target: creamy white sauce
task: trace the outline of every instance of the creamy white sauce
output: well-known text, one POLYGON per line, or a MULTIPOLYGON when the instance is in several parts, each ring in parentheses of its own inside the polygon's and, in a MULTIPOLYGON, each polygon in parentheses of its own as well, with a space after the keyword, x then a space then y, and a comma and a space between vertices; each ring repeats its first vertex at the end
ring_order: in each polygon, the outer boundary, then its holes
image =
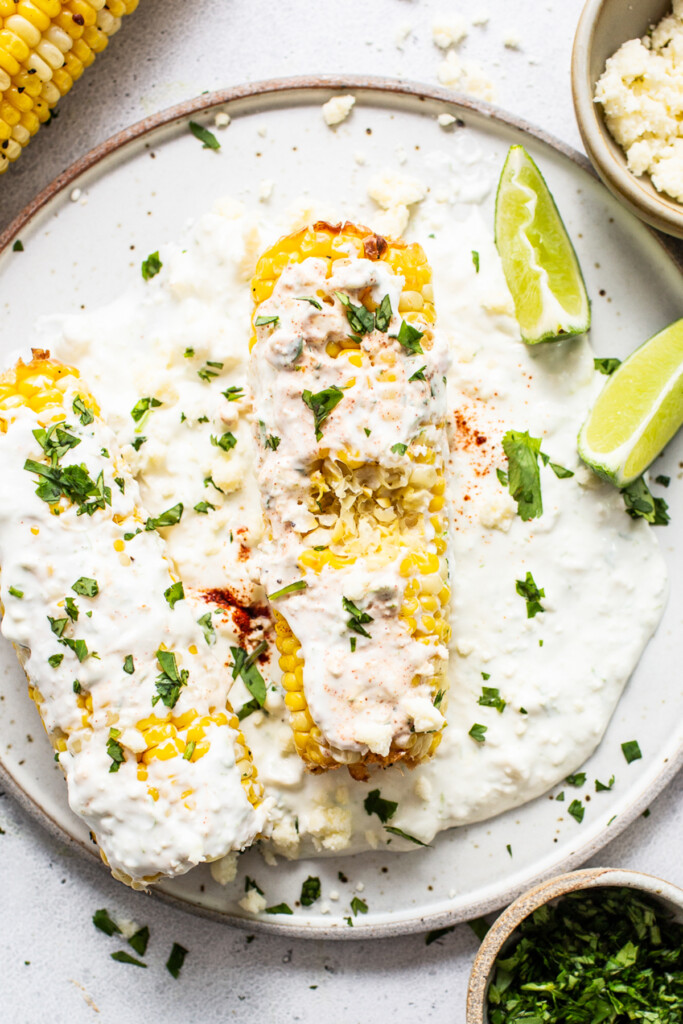
MULTIPOLYGON (((591 346, 585 337, 532 350, 522 345, 491 235, 476 212, 459 224, 428 201, 414 231, 432 264, 438 321, 451 353, 448 400, 452 455, 451 516, 453 522, 450 687, 447 728, 434 760, 408 773, 394 768, 374 776, 383 797, 399 803, 391 823, 427 842, 441 829, 486 818, 536 797, 577 768, 597 746, 627 679, 658 622, 666 596, 665 566, 653 530, 625 515, 621 496, 578 463, 575 435, 603 381, 593 370, 591 346), (506 465, 499 440, 509 427, 543 438, 543 450, 576 475, 562 481, 542 468, 544 512, 540 519, 522 523, 494 471, 506 465), (545 612, 530 620, 514 585, 529 570, 546 593, 545 612), (478 705, 484 671, 507 702, 504 712, 478 705), (467 733, 474 722, 487 725, 486 743, 478 744, 467 733), (479 251, 481 269, 477 275, 469 253, 479 251), (477 432, 487 440, 480 445, 464 438, 477 432)), ((228 404, 219 395, 228 385, 246 384, 251 305, 248 283, 258 252, 295 225, 263 223, 227 201, 193 225, 182 245, 161 246, 162 272, 150 282, 136 281, 123 299, 106 309, 44 324, 39 343, 81 368, 122 445, 134 436, 130 408, 152 390, 165 404, 151 413, 142 433, 149 437, 134 463, 145 505, 156 515, 181 498, 189 509, 181 524, 167 531, 169 551, 185 580, 200 588, 243 582, 245 592, 262 599, 255 559, 239 557, 263 538, 249 400, 228 404), (230 428, 239 442, 227 455, 212 447, 208 436, 230 428), (205 360, 225 361, 218 378, 205 385, 195 374, 205 360), (223 476, 225 496, 202 484, 210 465, 223 476), (206 516, 189 512, 203 498, 218 506, 206 516), (196 347, 194 360, 182 357, 187 345, 196 347)), ((266 708, 243 723, 260 775, 277 804, 272 812, 274 849, 290 857, 318 851, 352 852, 388 842, 380 821, 362 808, 369 787, 334 772, 308 776, 295 753, 273 658, 266 708)), ((230 693, 235 707, 250 697, 238 679, 230 693)), ((410 847, 393 836, 390 851, 410 847)))
MULTIPOLYGON (((257 478, 270 531, 259 557, 261 583, 270 595, 293 583, 302 581, 306 588, 277 599, 277 607, 299 641, 304 662, 304 693, 325 749, 343 762, 345 751, 387 757, 392 745, 405 749, 414 733, 437 731, 444 724, 429 683, 449 653, 435 637, 413 638, 400 614, 408 579, 399 572, 402 559, 412 551, 410 533, 395 555, 358 551, 353 566, 315 571, 302 566, 301 554, 317 545, 332 545, 325 526, 344 519, 346 494, 340 494, 340 515, 317 512, 311 501, 316 466, 328 465, 335 481, 342 476, 333 461, 350 458, 368 468, 375 491, 389 478, 414 486, 412 513, 419 518, 419 529, 412 531, 412 541, 429 545, 435 534, 429 515, 430 490, 417 480, 436 478, 435 468, 414 466, 402 445, 419 454, 430 443, 442 465, 445 455, 445 375, 448 357, 440 335, 419 319, 412 325, 425 336, 421 353, 407 352, 397 340, 403 318, 398 312, 405 279, 392 273, 387 263, 352 257, 336 261, 330 277, 326 260, 309 258, 284 269, 270 297, 256 309, 257 340, 251 354, 250 373, 259 448, 257 478), (357 307, 367 291, 377 307, 388 298, 391 311, 383 328, 363 332, 358 348, 335 354, 334 346, 348 339, 351 328, 340 294, 357 307), (314 418, 302 395, 336 387, 342 396, 316 432, 314 418), (362 634, 351 633, 344 597, 370 617, 362 634), (424 380, 409 380, 420 369, 424 380)), ((351 508, 361 488, 347 497, 351 508)), ((370 515, 363 524, 371 535, 370 515)))
POLYGON ((0 433, 3 487, 0 493, 0 596, 4 610, 2 632, 22 653, 29 682, 41 693, 41 712, 48 731, 68 736, 67 747, 57 758, 66 776, 70 807, 88 823, 114 872, 139 882, 161 873, 173 875, 247 845, 266 824, 266 808, 253 809, 242 786, 235 751, 235 731, 226 723, 207 721, 204 734, 210 748, 198 758, 151 759, 144 780, 139 779, 137 758, 147 747, 140 724, 152 716, 160 722, 195 709, 199 717, 225 713, 228 688, 226 673, 197 620, 216 609, 189 591, 172 606, 164 595, 178 576, 165 557, 165 543, 154 529, 147 530, 138 487, 122 459, 115 435, 99 418, 84 426, 69 411, 84 386, 71 375, 63 397, 70 434, 80 442, 60 458, 62 467, 85 464, 93 481, 101 471, 111 491, 111 506, 78 516, 77 505, 63 501, 59 516, 35 493, 39 477, 23 468, 27 457, 45 465, 45 456, 32 431, 54 419, 54 408, 41 415, 24 406, 12 411, 7 433, 0 433), (172 709, 159 700, 157 652, 162 646, 175 654, 178 671, 190 673, 172 709), (79 579, 95 580, 97 593, 88 597, 73 589, 79 579), (86 657, 60 642, 60 637, 86 642, 86 657), (117 771, 108 745, 113 739, 124 759, 117 771), (63 624, 57 636, 48 616, 63 624), (86 695, 93 701, 91 710, 83 703, 86 695), (123 668, 130 655, 132 672, 123 668))

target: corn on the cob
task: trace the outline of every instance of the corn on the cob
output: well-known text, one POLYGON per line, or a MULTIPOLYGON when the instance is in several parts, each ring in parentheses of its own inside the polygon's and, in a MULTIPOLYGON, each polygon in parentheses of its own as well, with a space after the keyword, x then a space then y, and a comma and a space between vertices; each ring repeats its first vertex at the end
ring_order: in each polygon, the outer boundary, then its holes
POLYGON ((259 484, 271 538, 263 560, 266 589, 275 592, 276 639, 296 747, 309 769, 316 772, 346 764, 354 777, 367 778, 367 765, 401 762, 413 767, 432 754, 440 742, 445 705, 449 593, 446 554, 445 463, 445 349, 435 330, 431 271, 420 246, 386 240, 359 226, 318 223, 278 242, 260 257, 251 286, 255 303, 251 365, 259 445, 259 484))
POLYGON ((107 45, 110 37, 119 29, 122 17, 136 10, 139 0, 12 0, 0 0, 0 175, 17 158, 41 124, 50 120, 55 105, 107 45))
POLYGON ((164 552, 165 544, 156 529, 182 515, 182 506, 158 522, 142 515, 137 487, 123 460, 114 435, 100 419, 97 404, 80 381, 78 371, 34 351, 34 359, 0 376, 0 464, 4 481, 0 499, 0 594, 3 611, 2 632, 13 642, 68 785, 70 804, 94 831, 104 859, 119 879, 138 887, 246 846, 264 826, 262 790, 236 716, 228 703, 229 675, 209 647, 213 631, 205 631, 207 603, 186 592, 164 552))

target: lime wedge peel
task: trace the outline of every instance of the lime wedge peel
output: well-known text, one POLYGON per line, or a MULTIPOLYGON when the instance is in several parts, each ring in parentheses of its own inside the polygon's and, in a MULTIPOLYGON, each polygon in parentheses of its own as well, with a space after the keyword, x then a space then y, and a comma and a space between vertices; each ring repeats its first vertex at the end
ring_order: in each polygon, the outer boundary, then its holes
POLYGON ((639 478, 683 424, 683 318, 660 331, 638 348, 617 369, 604 386, 579 434, 578 451, 583 461, 600 476, 622 488, 639 478))
POLYGON ((513 298, 522 337, 527 344, 536 344, 586 332, 590 326, 590 305, 578 260, 554 200, 539 169, 523 147, 518 145, 510 148, 501 174, 496 198, 495 221, 495 239, 507 283, 513 298))

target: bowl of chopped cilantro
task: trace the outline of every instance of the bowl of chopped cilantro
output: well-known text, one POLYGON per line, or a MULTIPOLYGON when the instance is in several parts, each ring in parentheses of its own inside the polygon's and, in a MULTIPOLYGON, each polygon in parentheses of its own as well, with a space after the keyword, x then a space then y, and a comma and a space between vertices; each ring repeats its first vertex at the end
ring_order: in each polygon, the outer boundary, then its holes
POLYGON ((636 1020, 655 1024, 683 1024, 683 888, 639 872, 612 868, 595 868, 572 872, 550 880, 519 897, 494 923, 484 938, 472 968, 467 999, 467 1024, 624 1024, 636 1020))

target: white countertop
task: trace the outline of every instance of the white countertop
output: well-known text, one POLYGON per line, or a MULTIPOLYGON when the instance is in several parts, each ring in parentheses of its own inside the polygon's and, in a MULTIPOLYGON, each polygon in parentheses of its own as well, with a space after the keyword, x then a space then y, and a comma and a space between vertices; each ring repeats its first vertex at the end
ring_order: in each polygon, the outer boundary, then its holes
MULTIPOLYGON (((467 978, 478 942, 466 924, 427 947, 423 935, 372 942, 301 941, 254 935, 182 913, 115 883, 107 873, 54 840, 5 794, 0 795, 2 1018, 6 1024, 30 1024, 47 1019, 53 1024, 164 1022, 174 1024, 263 1021, 272 1024, 329 1020, 331 1024, 360 1024, 366 1020, 463 1024, 467 978), (119 945, 94 929, 90 917, 100 906, 151 928, 147 971, 113 962, 109 954, 119 945), (163 966, 174 940, 190 950, 179 981, 174 981, 163 966)), ((16 166, 0 179, 0 231, 63 169, 97 143, 140 118, 198 94, 248 81, 299 74, 347 72, 394 76, 436 84, 436 67, 443 56, 431 39, 432 22, 439 14, 460 12, 468 22, 479 9, 491 14, 487 26, 472 28, 460 51, 482 64, 495 84, 498 104, 580 149, 571 101, 569 71, 571 44, 582 0, 534 4, 517 0, 284 0, 209 0, 190 5, 182 0, 141 0, 140 7, 59 107, 59 122, 40 132, 16 166), (413 27, 401 51, 394 42, 402 25, 413 27)), ((637 868, 683 885, 681 775, 653 804, 648 819, 638 819, 591 863, 637 868)))

